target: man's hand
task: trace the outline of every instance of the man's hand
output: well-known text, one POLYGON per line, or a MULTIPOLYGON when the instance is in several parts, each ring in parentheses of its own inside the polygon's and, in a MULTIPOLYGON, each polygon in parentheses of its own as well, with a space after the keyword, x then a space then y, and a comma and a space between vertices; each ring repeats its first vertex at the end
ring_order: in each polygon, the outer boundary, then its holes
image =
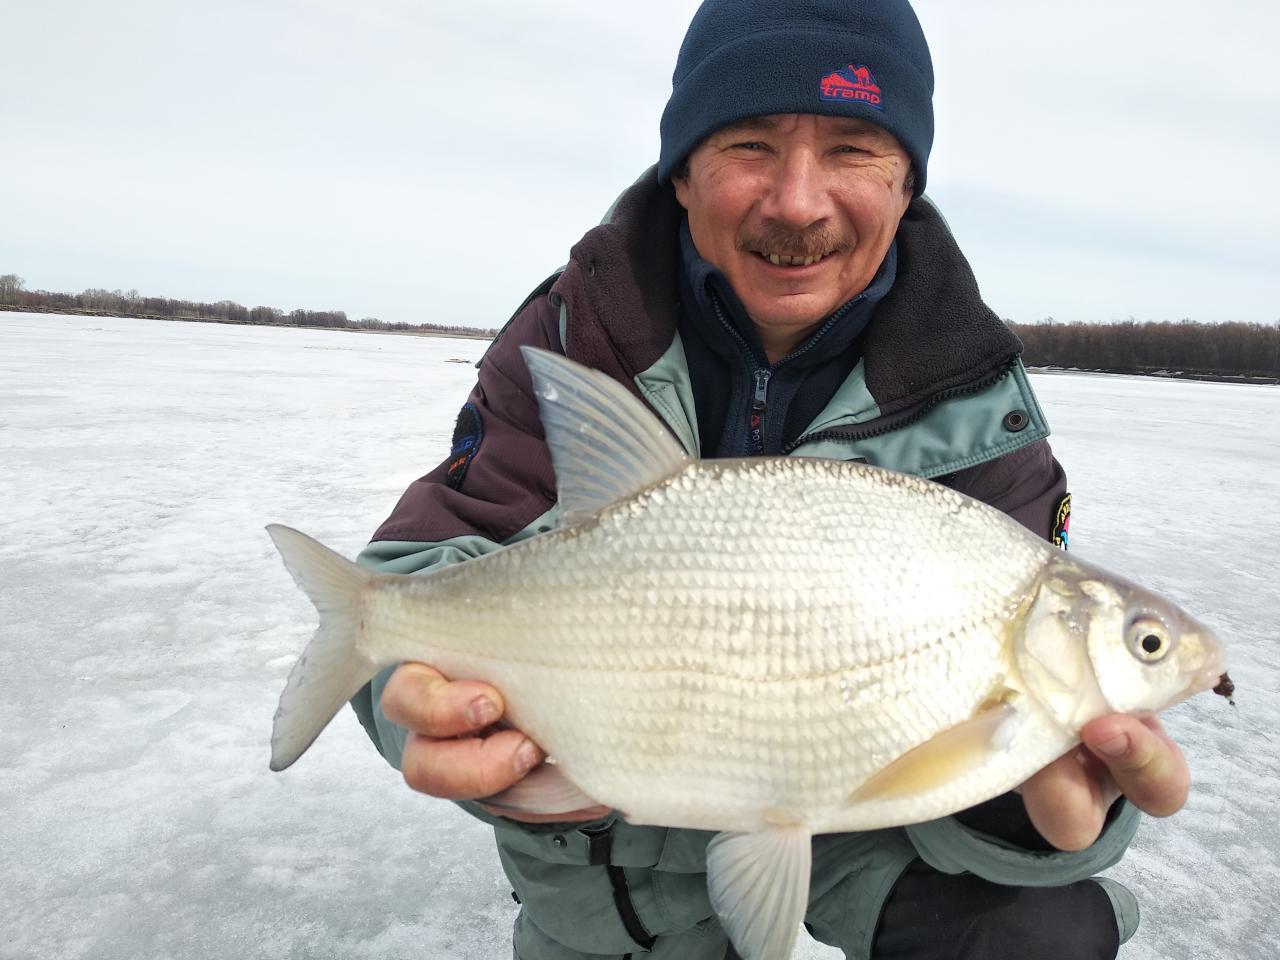
POLYGON ((1022 786, 1021 791, 1030 820, 1047 841, 1062 850, 1081 850, 1091 845, 1100 835, 1111 804, 1122 794, 1145 813, 1162 818, 1178 811, 1188 798, 1190 774, 1179 747, 1169 738, 1156 717, 1139 718, 1115 713, 1092 721, 1081 730, 1082 745, 1037 773, 1022 786))
MULTIPOLYGON (((403 753, 402 774, 407 784, 417 791, 448 800, 471 800, 490 796, 511 787, 545 759, 543 751, 520 731, 509 729, 490 730, 506 710, 501 694, 488 684, 472 681, 450 681, 427 664, 408 662, 396 669, 387 683, 380 703, 388 720, 410 731, 403 753)), ((507 809, 484 807, 493 814, 532 823, 590 820, 606 815, 609 807, 594 807, 562 814, 528 815, 507 809)))

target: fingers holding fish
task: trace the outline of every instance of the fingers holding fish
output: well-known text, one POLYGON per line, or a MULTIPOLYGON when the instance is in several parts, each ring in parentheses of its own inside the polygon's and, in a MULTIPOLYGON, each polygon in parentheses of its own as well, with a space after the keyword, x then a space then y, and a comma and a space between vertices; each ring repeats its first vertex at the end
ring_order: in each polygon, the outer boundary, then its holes
POLYGON ((434 668, 418 662, 404 662, 393 673, 384 689, 381 705, 386 718, 409 731, 402 757, 402 773, 407 784, 417 791, 445 799, 464 800, 488 796, 506 789, 544 760, 542 751, 518 730, 487 730, 500 719, 505 706, 500 693, 488 684, 472 681, 450 681, 434 668))
POLYGON ((1046 841, 1062 851, 1082 851, 1095 842, 1102 832, 1108 811, 1120 794, 1105 765, 1087 751, 1077 747, 1039 771, 1024 783, 1020 790, 1028 815, 1036 829, 1046 841))
POLYGON ((381 702, 383 712, 392 722, 415 733, 434 738, 456 737, 478 732, 498 721, 506 709, 501 694, 490 685, 475 681, 450 681, 434 668, 422 663, 407 662, 400 665, 388 680, 381 702))
POLYGON ((1139 717, 1113 713, 1086 724, 1080 734, 1085 747, 1077 748, 1037 773, 1020 788, 1030 819, 1044 838, 1061 850, 1080 850, 1092 844, 1100 834, 1111 805, 1121 794, 1147 814, 1163 817, 1177 812, 1186 802, 1190 785, 1189 771, 1183 755, 1154 716, 1139 717))
POLYGON ((523 777, 545 758, 543 752, 518 730, 498 730, 486 736, 441 739, 414 733, 407 739, 403 753, 401 770, 406 783, 415 790, 443 799, 468 800, 490 796, 505 790, 523 777))
POLYGON ((1188 798, 1190 787, 1190 772, 1181 750, 1166 733, 1157 717, 1115 714, 1094 720, 1081 729, 1081 740, 1106 767, 1121 792, 1140 809, 1151 816, 1166 817, 1180 810, 1188 798))

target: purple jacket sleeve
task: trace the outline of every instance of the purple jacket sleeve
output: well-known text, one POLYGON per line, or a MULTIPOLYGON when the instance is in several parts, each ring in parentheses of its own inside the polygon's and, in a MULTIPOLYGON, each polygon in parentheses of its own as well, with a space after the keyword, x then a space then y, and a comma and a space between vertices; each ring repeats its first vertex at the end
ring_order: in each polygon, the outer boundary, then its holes
POLYGON ((373 541, 436 542, 467 535, 480 535, 501 544, 551 508, 556 498, 554 476, 529 375, 518 347, 528 344, 561 353, 557 313, 545 296, 528 304, 492 345, 480 364, 477 382, 467 401, 472 419, 468 430, 473 442, 462 473, 458 457, 453 454, 433 470, 409 486, 386 521, 374 534, 373 541))
POLYGON ((1002 457, 959 472, 941 481, 958 491, 994 506, 1012 517, 1041 538, 1053 539, 1058 509, 1067 492, 1067 483, 1064 470, 1054 456, 1047 441, 1042 440, 1002 457))

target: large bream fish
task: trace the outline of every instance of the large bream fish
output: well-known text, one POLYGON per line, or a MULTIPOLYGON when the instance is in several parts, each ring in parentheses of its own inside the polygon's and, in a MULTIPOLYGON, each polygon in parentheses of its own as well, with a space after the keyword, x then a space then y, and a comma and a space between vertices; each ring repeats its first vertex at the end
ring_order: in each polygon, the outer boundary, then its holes
POLYGON ((285 526, 269 528, 290 572, 319 609, 320 626, 290 675, 275 718, 271 766, 278 771, 294 762, 347 700, 381 668, 405 660, 426 661, 451 678, 485 680, 503 692, 510 720, 555 758, 495 803, 552 813, 599 803, 616 808, 629 822, 714 830, 707 863, 711 901, 739 952, 748 960, 787 958, 807 904, 812 834, 880 828, 938 818, 1010 790, 1071 748, 1085 722, 1109 712, 1153 712, 1213 686, 1224 671, 1222 651, 1210 631, 1158 596, 1055 549, 997 510, 930 481, 854 463, 802 458, 691 461, 655 417, 619 383, 553 354, 526 348, 558 483, 562 528, 468 562, 413 577, 370 573, 285 526))

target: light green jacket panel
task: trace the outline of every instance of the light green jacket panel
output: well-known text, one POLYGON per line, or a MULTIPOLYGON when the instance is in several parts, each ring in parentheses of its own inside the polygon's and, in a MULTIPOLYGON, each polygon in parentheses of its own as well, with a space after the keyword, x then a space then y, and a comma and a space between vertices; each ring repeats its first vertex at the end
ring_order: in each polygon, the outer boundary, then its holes
MULTIPOLYGON (((866 386, 864 366, 860 361, 825 407, 804 430, 791 455, 860 461, 932 479, 954 473, 998 458, 1049 436, 1048 424, 1020 361, 1014 364, 1007 373, 978 389, 946 397, 898 425, 880 426, 881 411, 866 386), (853 431, 855 439, 828 435, 832 430, 853 431)), ((700 454, 693 395, 680 335, 654 365, 637 376, 636 384, 692 457, 700 454)))
POLYGON ((923 860, 941 872, 952 874, 970 872, 996 883, 1024 886, 1053 886, 1073 883, 1110 868, 1120 861, 1141 820, 1140 810, 1124 801, 1102 837, 1092 846, 1081 852, 1030 852, 1000 839, 966 828, 952 817, 906 827, 906 833, 923 860))

